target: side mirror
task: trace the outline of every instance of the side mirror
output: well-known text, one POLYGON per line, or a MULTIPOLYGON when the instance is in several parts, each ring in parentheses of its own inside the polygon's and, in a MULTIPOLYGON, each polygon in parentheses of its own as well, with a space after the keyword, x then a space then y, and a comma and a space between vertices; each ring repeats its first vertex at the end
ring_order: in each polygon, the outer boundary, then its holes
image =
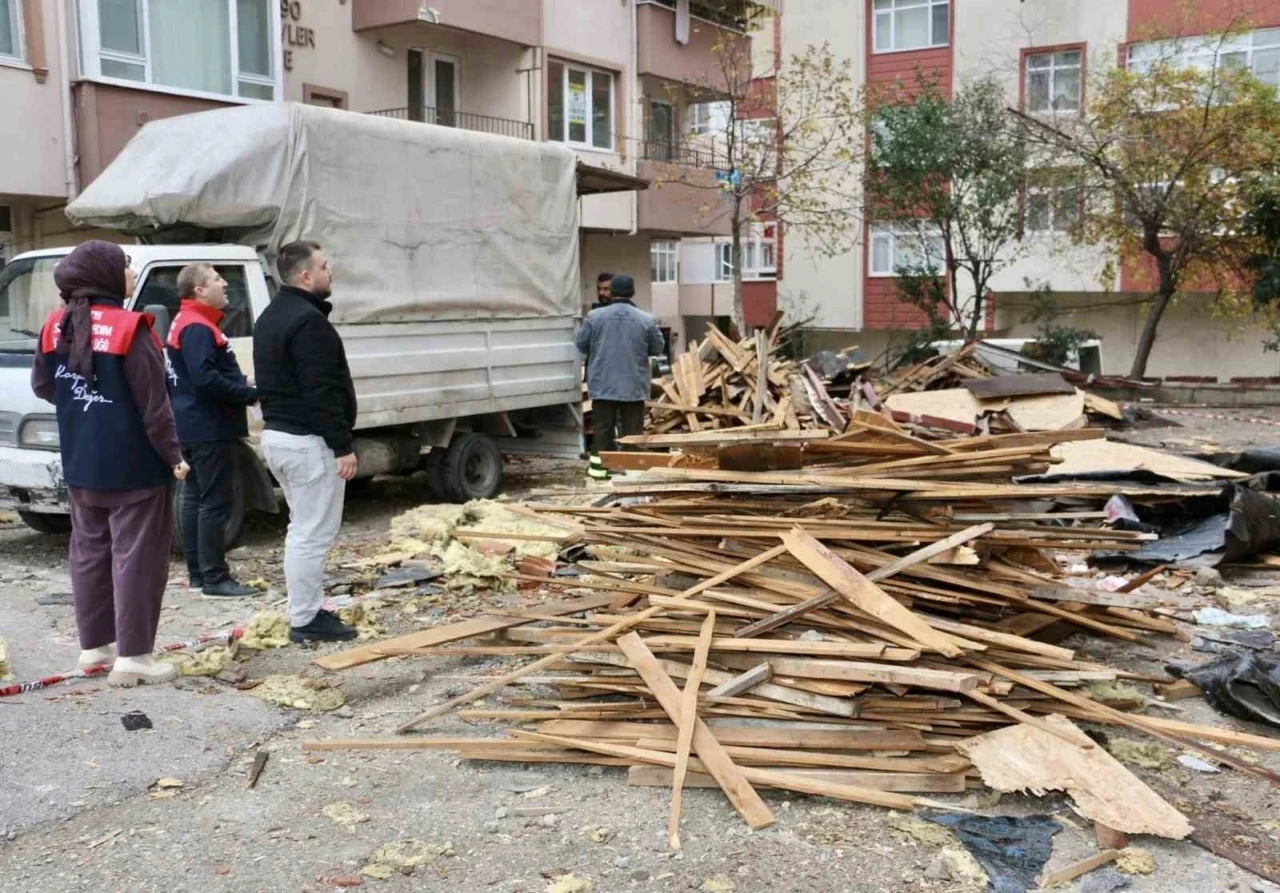
POLYGON ((166 340, 172 322, 168 307, 162 304, 145 305, 144 311, 155 318, 155 331, 162 345, 166 340))

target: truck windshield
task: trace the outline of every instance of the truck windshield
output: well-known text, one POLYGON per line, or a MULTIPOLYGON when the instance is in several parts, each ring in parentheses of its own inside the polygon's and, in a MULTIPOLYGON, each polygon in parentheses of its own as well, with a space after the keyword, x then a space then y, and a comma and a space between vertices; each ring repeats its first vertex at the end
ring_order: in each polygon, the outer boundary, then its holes
POLYGON ((53 270, 61 257, 20 258, 0 268, 0 352, 33 352, 40 329, 49 313, 61 305, 61 300, 53 278, 53 270))

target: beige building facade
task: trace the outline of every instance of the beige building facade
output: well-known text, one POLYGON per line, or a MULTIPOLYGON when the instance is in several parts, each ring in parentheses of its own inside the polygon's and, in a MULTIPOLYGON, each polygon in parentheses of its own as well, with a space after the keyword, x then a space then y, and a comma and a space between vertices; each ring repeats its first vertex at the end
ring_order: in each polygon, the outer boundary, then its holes
POLYGON ((702 17, 700 4, 663 0, 182 0, 0 0, 0 186, 0 251, 7 253, 67 243, 91 234, 70 229, 62 212, 67 200, 95 178, 146 121, 235 104, 287 100, 400 118, 427 126, 461 127, 521 139, 563 141, 588 164, 650 179, 654 186, 642 192, 586 196, 582 200, 582 301, 592 303, 597 272, 630 273, 637 283, 637 304, 654 310, 682 348, 687 320, 710 315, 709 282, 681 283, 682 255, 692 253, 691 269, 710 268, 729 225, 715 189, 691 188, 687 181, 714 188, 715 176, 707 158, 686 148, 697 136, 699 87, 714 80, 719 46, 752 38, 732 22, 702 17), (680 165, 679 184, 669 172, 680 165))

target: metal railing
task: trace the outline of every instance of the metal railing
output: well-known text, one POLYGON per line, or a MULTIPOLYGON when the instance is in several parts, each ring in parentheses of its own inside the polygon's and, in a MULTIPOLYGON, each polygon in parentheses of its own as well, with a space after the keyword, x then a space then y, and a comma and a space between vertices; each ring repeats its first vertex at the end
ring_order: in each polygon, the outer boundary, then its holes
POLYGON ((493 116, 461 111, 422 106, 418 107, 387 109, 368 112, 373 115, 451 127, 524 139, 533 139, 533 123, 493 116))
POLYGON ((662 139, 628 139, 628 147, 637 160, 674 164, 705 169, 716 169, 724 166, 723 152, 719 152, 707 141, 689 141, 681 139, 668 140, 662 139))

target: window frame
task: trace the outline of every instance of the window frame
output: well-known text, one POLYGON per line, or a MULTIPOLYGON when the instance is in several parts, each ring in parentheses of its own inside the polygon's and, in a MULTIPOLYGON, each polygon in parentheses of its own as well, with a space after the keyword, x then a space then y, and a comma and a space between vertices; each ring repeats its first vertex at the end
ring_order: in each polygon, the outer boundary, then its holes
POLYGON ((1020 85, 1020 108, 1030 114, 1076 116, 1084 112, 1086 99, 1087 63, 1087 43, 1074 43, 1049 46, 1024 48, 1021 53, 1020 68, 1021 72, 1020 85), (1077 104, 1074 109, 1057 109, 1053 107, 1053 96, 1059 70, 1070 70, 1070 66, 1057 67, 1053 60, 1061 53, 1076 52, 1080 53, 1079 64, 1075 69, 1078 73, 1077 104), (1050 67, 1046 69, 1035 69, 1039 71, 1047 70, 1050 76, 1049 89, 1049 107, 1045 109, 1032 109, 1031 104, 1030 80, 1032 69, 1030 63, 1032 58, 1045 55, 1050 56, 1050 67))
POLYGON ((873 55, 920 51, 947 47, 951 45, 953 17, 951 0, 887 0, 889 7, 882 10, 876 8, 877 0, 869 0, 869 23, 871 51, 873 55), (928 11, 929 42, 921 46, 905 48, 897 46, 897 23, 895 15, 901 9, 914 9, 925 7, 928 11), (947 37, 943 42, 937 43, 933 41, 934 7, 943 7, 947 9, 947 37), (885 14, 890 20, 890 47, 879 46, 878 19, 885 14))
POLYGON ((734 273, 731 241, 715 242, 715 268, 713 276, 714 283, 730 283, 734 281, 734 273))
MULTIPOLYGON (((561 142, 575 150, 616 154, 618 146, 617 105, 618 73, 599 67, 559 57, 554 57, 548 61, 561 65, 561 91, 560 96, 564 130, 558 135, 548 134, 548 141, 561 142), (607 148, 594 145, 594 111, 592 106, 594 91, 594 78, 600 74, 610 78, 608 119, 610 123, 610 144, 607 148), (584 142, 569 139, 570 127, 569 104, 569 79, 571 71, 585 74, 584 89, 587 103, 584 142)), ((550 115, 548 110, 548 131, 550 128, 550 115)))
MULTIPOLYGON (((1125 68, 1141 72, 1153 60, 1170 59, 1180 66, 1193 64, 1198 60, 1207 60, 1209 67, 1204 70, 1216 71, 1224 67, 1222 61, 1224 56, 1244 54, 1247 69, 1258 76, 1254 68, 1254 56, 1257 51, 1280 50, 1280 27, 1255 28, 1232 38, 1216 38, 1205 36, 1149 41, 1139 41, 1127 44, 1122 57, 1125 68), (1135 51, 1141 51, 1151 47, 1157 53, 1149 60, 1135 59, 1135 51), (1265 34, 1270 37, 1270 42, 1258 44, 1259 36, 1265 34), (1168 55, 1158 52, 1166 48, 1176 51, 1168 55)), ((1275 86, 1280 90, 1280 75, 1278 73, 1275 86)))
POLYGON ((26 54, 24 22, 22 5, 21 0, 0 0, 0 14, 8 15, 14 45, 12 53, 0 52, 0 63, 4 63, 26 65, 26 54))
POLYGON ((271 0, 266 0, 268 47, 272 74, 268 76, 241 71, 239 57, 238 20, 238 0, 227 0, 229 28, 228 37, 230 76, 234 92, 228 94, 167 85, 153 81, 149 11, 146 0, 133 0, 138 17, 140 49, 138 54, 103 48, 101 44, 101 31, 98 0, 76 0, 81 69, 87 80, 144 91, 244 105, 285 101, 282 40, 272 38, 281 34, 280 4, 271 0), (102 74, 103 60, 143 66, 143 80, 135 80, 102 74), (241 83, 271 88, 273 93, 271 100, 240 94, 241 83))
MULTIPOLYGON (((918 240, 922 243, 935 240, 942 244, 942 234, 922 234, 916 227, 886 222, 884 223, 873 223, 868 227, 867 248, 867 262, 866 266, 868 278, 899 278, 899 255, 898 241, 907 238, 918 240), (889 271, 877 271, 874 264, 875 251, 874 247, 876 238, 889 238, 889 271)), ((938 258, 939 264, 937 274, 941 276, 945 275, 945 245, 939 244, 942 255, 938 258)), ((922 220, 921 225, 928 222, 922 220)))
POLYGON ((650 277, 651 285, 662 285, 679 284, 679 244, 677 240, 663 239, 657 239, 650 242, 650 277), (670 275, 659 278, 656 274, 665 272, 670 275))
POLYGON ((1084 208, 1084 192, 1079 182, 1049 183, 1030 184, 1024 188, 1021 224, 1023 237, 1047 238, 1068 237, 1080 226, 1084 208), (1031 198, 1044 196, 1047 202, 1048 224, 1047 228, 1034 228, 1030 227, 1031 213, 1031 198), (1059 193, 1071 192, 1075 194, 1072 203, 1073 215, 1065 227, 1058 227, 1059 193))

